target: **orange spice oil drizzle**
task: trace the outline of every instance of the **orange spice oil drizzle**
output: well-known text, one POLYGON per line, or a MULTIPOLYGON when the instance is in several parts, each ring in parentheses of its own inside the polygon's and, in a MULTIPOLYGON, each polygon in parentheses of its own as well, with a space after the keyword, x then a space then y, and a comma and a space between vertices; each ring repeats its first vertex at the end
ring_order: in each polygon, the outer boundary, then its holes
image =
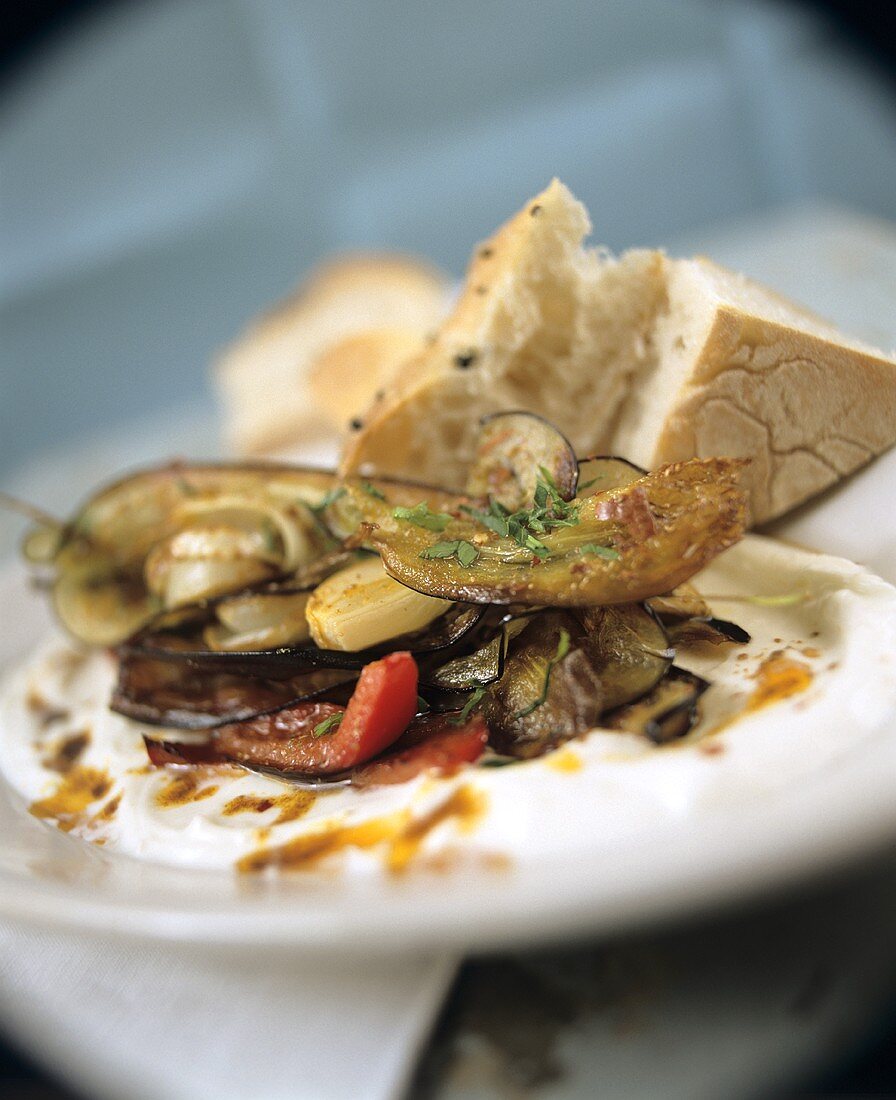
POLYGON ((307 833, 281 845, 259 849, 241 858, 236 865, 238 872, 253 873, 273 869, 288 871, 313 870, 331 856, 351 848, 367 850, 386 845, 384 861, 387 870, 394 874, 404 871, 420 849, 431 832, 444 822, 454 821, 461 830, 467 832, 474 828, 485 812, 486 800, 485 794, 467 783, 456 788, 441 802, 419 817, 414 817, 410 810, 401 810, 356 824, 337 823, 307 833))
POLYGON ((215 794, 219 788, 218 784, 203 784, 208 777, 209 770, 214 774, 214 770, 194 766, 188 769, 178 770, 169 776, 166 783, 155 793, 154 800, 156 806, 161 809, 173 808, 204 800, 215 794))
POLYGON ((68 832, 78 825, 85 811, 95 802, 103 798, 110 791, 113 781, 106 771, 90 767, 76 765, 63 776, 51 794, 33 802, 29 808, 31 814, 41 819, 56 821, 60 830, 68 832))
POLYGON ((297 789, 278 795, 261 796, 257 795, 239 795, 227 802, 223 808, 222 815, 231 816, 244 813, 263 813, 275 807, 279 812, 273 824, 281 824, 296 820, 308 813, 317 800, 317 795, 312 791, 297 789))
POLYGON ((788 655, 785 649, 775 650, 765 657, 752 674, 755 686, 740 709, 721 720, 707 732, 706 736, 712 736, 728 728, 744 716, 758 711, 805 692, 812 684, 814 677, 812 670, 802 661, 788 655))

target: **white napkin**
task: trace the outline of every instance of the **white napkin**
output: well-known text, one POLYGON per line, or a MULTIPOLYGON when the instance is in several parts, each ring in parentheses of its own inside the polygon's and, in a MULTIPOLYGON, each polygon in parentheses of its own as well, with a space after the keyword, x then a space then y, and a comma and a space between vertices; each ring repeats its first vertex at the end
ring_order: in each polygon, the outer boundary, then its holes
POLYGON ((391 1100, 401 1094, 456 968, 451 958, 313 958, 288 953, 170 945, 115 937, 105 938, 0 923, 0 1015, 5 1030, 52 1072, 93 1098, 144 1100, 318 1100, 363 1097, 367 1100, 391 1100))

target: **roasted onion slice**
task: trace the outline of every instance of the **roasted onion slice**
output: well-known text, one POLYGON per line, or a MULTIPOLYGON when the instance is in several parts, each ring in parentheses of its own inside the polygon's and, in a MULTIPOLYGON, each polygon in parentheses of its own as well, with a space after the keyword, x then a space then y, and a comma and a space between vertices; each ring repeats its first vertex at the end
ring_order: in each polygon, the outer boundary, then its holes
POLYGON ((333 473, 275 465, 189 466, 174 464, 133 474, 94 495, 65 527, 53 544, 49 561, 55 572, 54 599, 57 613, 64 626, 79 639, 92 644, 115 645, 163 610, 187 606, 295 570, 316 557, 333 542, 313 512, 336 484, 333 473))

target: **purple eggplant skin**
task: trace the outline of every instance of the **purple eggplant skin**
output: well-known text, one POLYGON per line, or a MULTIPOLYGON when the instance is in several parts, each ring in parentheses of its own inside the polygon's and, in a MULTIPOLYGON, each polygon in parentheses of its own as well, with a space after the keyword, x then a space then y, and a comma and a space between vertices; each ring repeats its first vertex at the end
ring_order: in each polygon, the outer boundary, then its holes
POLYGON ((166 632, 155 634, 140 633, 117 648, 120 656, 140 656, 205 671, 277 679, 288 679, 300 673, 324 668, 356 670, 390 652, 406 648, 416 656, 437 653, 447 656, 482 619, 486 611, 483 606, 457 604, 424 630, 400 636, 365 650, 353 652, 323 649, 311 644, 253 651, 219 651, 207 649, 197 635, 166 632))

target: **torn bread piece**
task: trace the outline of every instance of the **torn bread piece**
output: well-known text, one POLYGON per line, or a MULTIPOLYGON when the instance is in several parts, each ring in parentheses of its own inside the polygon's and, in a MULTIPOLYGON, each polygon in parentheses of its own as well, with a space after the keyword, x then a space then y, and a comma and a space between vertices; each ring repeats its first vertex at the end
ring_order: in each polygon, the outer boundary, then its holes
POLYGON ((878 350, 842 335, 835 327, 779 295, 704 258, 666 261, 664 305, 656 317, 650 341, 651 354, 643 372, 636 376, 609 449, 649 468, 687 458, 721 455, 751 458, 742 482, 749 493, 751 522, 761 523, 777 517, 830 486, 896 443, 896 362, 878 350))
POLYGON ((605 449, 631 378, 647 364, 649 327, 663 291, 663 257, 659 252, 633 251, 619 260, 581 246, 591 228, 586 209, 556 180, 475 251, 459 301, 430 346, 403 366, 385 395, 371 407, 346 448, 342 470, 410 475, 445 485, 461 486, 473 455, 480 416, 506 408, 536 412, 559 426, 581 455, 605 449))
MULTIPOLYGON (((231 451, 246 455, 282 454, 317 437, 332 437, 336 421, 334 404, 315 364, 345 339, 372 330, 391 334, 374 340, 379 348, 371 374, 355 380, 351 393, 342 404, 341 426, 346 429, 349 421, 380 387, 383 377, 393 370, 442 319, 448 302, 449 285, 444 276, 426 263, 396 254, 350 254, 323 265, 289 297, 255 321, 220 357, 213 375, 224 407, 225 435, 231 451), (348 399, 356 394, 361 404, 354 408, 348 399)), ((353 366, 363 371, 362 362, 355 358, 353 366)))
POLYGON ((404 366, 383 399, 374 405, 345 450, 343 472, 381 472, 463 486, 479 418, 486 413, 517 408, 542 414, 566 433, 578 454, 612 453, 649 468, 694 457, 748 457, 752 462, 745 478, 753 524, 771 520, 830 486, 896 443, 896 362, 878 350, 843 336, 836 328, 774 292, 705 259, 673 260, 658 252, 636 250, 616 258, 581 247, 589 228, 587 212, 556 180, 475 253, 460 300, 431 347, 404 366))

